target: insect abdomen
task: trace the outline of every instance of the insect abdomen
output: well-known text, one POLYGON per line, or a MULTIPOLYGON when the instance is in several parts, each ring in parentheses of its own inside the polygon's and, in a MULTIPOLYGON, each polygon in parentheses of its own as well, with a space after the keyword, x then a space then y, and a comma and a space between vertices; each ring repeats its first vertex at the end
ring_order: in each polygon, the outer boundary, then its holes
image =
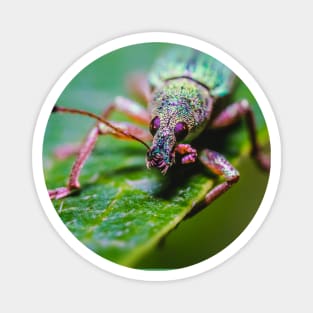
POLYGON ((216 97, 221 97, 229 94, 232 88, 235 76, 231 70, 214 58, 210 56, 193 49, 185 47, 178 47, 169 51, 164 55, 160 57, 154 65, 150 73, 149 78, 150 83, 153 87, 157 88, 163 85, 164 81, 178 77, 189 77, 194 80, 199 82, 210 89, 211 94, 216 97))

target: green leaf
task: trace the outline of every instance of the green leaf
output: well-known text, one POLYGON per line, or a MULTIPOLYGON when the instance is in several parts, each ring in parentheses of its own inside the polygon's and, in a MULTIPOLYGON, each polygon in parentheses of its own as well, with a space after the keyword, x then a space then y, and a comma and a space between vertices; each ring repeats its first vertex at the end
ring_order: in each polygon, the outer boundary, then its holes
MULTIPOLYGON (((195 217, 184 222, 184 226, 174 230, 183 220, 194 204, 201 200, 208 191, 217 181, 213 175, 198 164, 183 166, 177 165, 164 177, 156 170, 147 170, 145 166, 145 148, 136 142, 120 140, 107 136, 99 139, 96 148, 83 168, 80 180, 82 187, 80 192, 64 199, 52 201, 62 220, 71 232, 83 243, 92 250, 105 258, 126 266, 145 268, 172 268, 190 265, 215 254, 237 237, 247 225, 255 213, 263 196, 268 176, 252 165, 252 180, 257 187, 253 204, 233 201, 222 208, 211 210, 215 204, 204 210, 211 213, 207 218, 199 220, 195 217), (212 233, 199 244, 191 241, 190 237, 197 233, 203 223, 211 224, 210 231, 230 228, 216 239, 212 233), (230 221, 228 226, 225 222, 235 212, 238 216, 238 222, 230 221), (160 240, 172 230, 162 247, 157 245, 160 240), (251 205, 246 211, 242 212, 242 206, 251 205), (177 237, 187 224, 188 229, 177 237)), ((76 77, 64 91, 58 101, 59 105, 85 109, 99 114, 115 95, 126 95, 123 82, 128 73, 134 70, 147 70, 160 51, 167 46, 163 44, 149 44, 129 47, 103 57, 91 64, 76 77)), ((53 156, 54 149, 61 144, 80 142, 94 122, 84 117, 54 114, 50 119, 46 129, 43 153, 47 188, 51 189, 65 185, 74 159, 58 160, 53 156)), ((210 147, 216 147, 238 166, 244 163, 249 151, 249 142, 245 124, 240 123, 225 132, 216 133, 212 138, 206 138, 210 147)), ((268 136, 264 120, 254 98, 244 84, 240 83, 235 91, 227 101, 233 102, 246 97, 253 105, 257 118, 259 137, 263 143, 268 143, 268 136)), ((112 119, 125 119, 121 114, 115 114, 112 119)), ((205 238, 206 230, 201 230, 205 238)))

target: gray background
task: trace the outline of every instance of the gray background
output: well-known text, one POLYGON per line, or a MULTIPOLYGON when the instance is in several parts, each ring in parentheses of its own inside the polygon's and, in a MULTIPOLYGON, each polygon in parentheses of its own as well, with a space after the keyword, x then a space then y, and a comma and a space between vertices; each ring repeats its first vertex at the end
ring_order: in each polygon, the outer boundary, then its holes
POLYGON ((258 3, 250 1, 217 1, 211 2, 197 1, 118 1, 100 3, 91 1, 84 5, 74 1, 24 1, 12 1, 0 6, 1 60, 0 68, 1 88, 1 201, 1 258, 0 279, 1 293, 0 312, 54 312, 123 311, 154 312, 167 311, 258 312, 282 311, 287 312, 312 312, 312 260, 312 223, 313 219, 311 189, 312 163, 312 54, 312 9, 307 1, 272 2, 269 6, 263 1, 258 3), (32 136, 36 119, 42 104, 52 85, 72 62, 94 47, 110 39, 130 33, 155 30, 185 33, 210 42, 225 50, 242 63, 255 77, 268 95, 279 123, 283 147, 283 167, 281 181, 276 200, 264 225, 249 243, 234 257, 214 270, 193 278, 170 283, 150 283, 127 280, 102 271, 75 254, 55 232, 44 214, 36 195, 32 178, 31 159, 32 136))

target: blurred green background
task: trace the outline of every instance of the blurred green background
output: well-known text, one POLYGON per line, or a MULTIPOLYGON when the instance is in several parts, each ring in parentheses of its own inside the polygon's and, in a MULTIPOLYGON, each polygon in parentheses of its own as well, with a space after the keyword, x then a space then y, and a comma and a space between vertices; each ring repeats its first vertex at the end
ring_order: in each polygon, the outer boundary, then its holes
MULTIPOLYGON (((219 152, 224 153, 237 167, 241 175, 240 181, 229 191, 208 207, 193 217, 182 221, 184 215, 190 210, 192 202, 202 197, 207 187, 215 178, 211 173, 199 165, 183 168, 178 166, 170 173, 164 177, 154 170, 148 171, 145 167, 145 149, 139 143, 122 141, 108 136, 100 138, 96 148, 83 170, 80 180, 82 187, 82 192, 65 199, 52 201, 61 218, 73 234, 93 251, 115 262, 132 267, 150 269, 167 269, 185 267, 202 261, 222 250, 236 238, 250 222, 258 208, 267 186, 268 174, 260 170, 249 156, 249 142, 245 124, 241 123, 219 133, 213 132, 207 143, 210 148, 218 148, 219 152)), ((118 95, 129 96, 124 84, 126 76, 135 71, 147 72, 155 60, 173 45, 160 43, 150 43, 126 47, 104 56, 95 61, 79 73, 64 90, 58 101, 58 105, 84 109, 96 113, 101 113, 106 105, 118 95)), ((65 185, 74 159, 58 160, 53 155, 54 148, 67 143, 80 143, 94 122, 86 117, 70 115, 53 114, 50 119, 46 129, 43 154, 47 188, 51 189, 65 185)), ((256 113, 259 139, 269 150, 269 141, 266 126, 262 115, 254 98, 241 81, 234 92, 226 101, 232 102, 246 97, 251 102, 256 113)), ((114 114, 112 120, 128 120, 121 114, 114 114)))

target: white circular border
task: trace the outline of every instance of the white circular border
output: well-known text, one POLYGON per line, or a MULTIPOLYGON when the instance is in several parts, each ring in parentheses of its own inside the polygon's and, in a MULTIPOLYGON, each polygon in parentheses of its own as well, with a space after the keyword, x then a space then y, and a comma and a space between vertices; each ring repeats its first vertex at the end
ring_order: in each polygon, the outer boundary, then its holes
POLYGON ((38 117, 33 139, 32 156, 34 180, 39 198, 45 212, 55 229, 66 242, 70 246, 79 254, 93 264, 100 268, 120 276, 139 280, 152 281, 166 281, 186 278, 200 274, 217 266, 231 257, 245 245, 261 226, 269 211, 274 199, 278 186, 281 167, 281 146, 278 128, 273 111, 264 93, 255 80, 243 66, 225 52, 206 42, 189 36, 174 33, 154 32, 149 32, 124 36, 110 41, 95 48, 80 58, 71 66, 65 72, 55 84, 46 99, 38 117), (266 122, 270 136, 271 148, 271 167, 268 185, 261 204, 255 215, 244 231, 229 245, 217 254, 202 262, 185 268, 162 271, 150 271, 128 268, 109 261, 93 252, 77 239, 67 228, 58 215, 48 195, 44 177, 42 156, 44 135, 46 126, 52 109, 60 95, 72 79, 83 69, 95 60, 104 55, 121 48, 131 45, 144 43, 157 42, 177 44, 187 46, 201 51, 214 57, 223 63, 239 76, 251 91, 260 106, 266 122))

